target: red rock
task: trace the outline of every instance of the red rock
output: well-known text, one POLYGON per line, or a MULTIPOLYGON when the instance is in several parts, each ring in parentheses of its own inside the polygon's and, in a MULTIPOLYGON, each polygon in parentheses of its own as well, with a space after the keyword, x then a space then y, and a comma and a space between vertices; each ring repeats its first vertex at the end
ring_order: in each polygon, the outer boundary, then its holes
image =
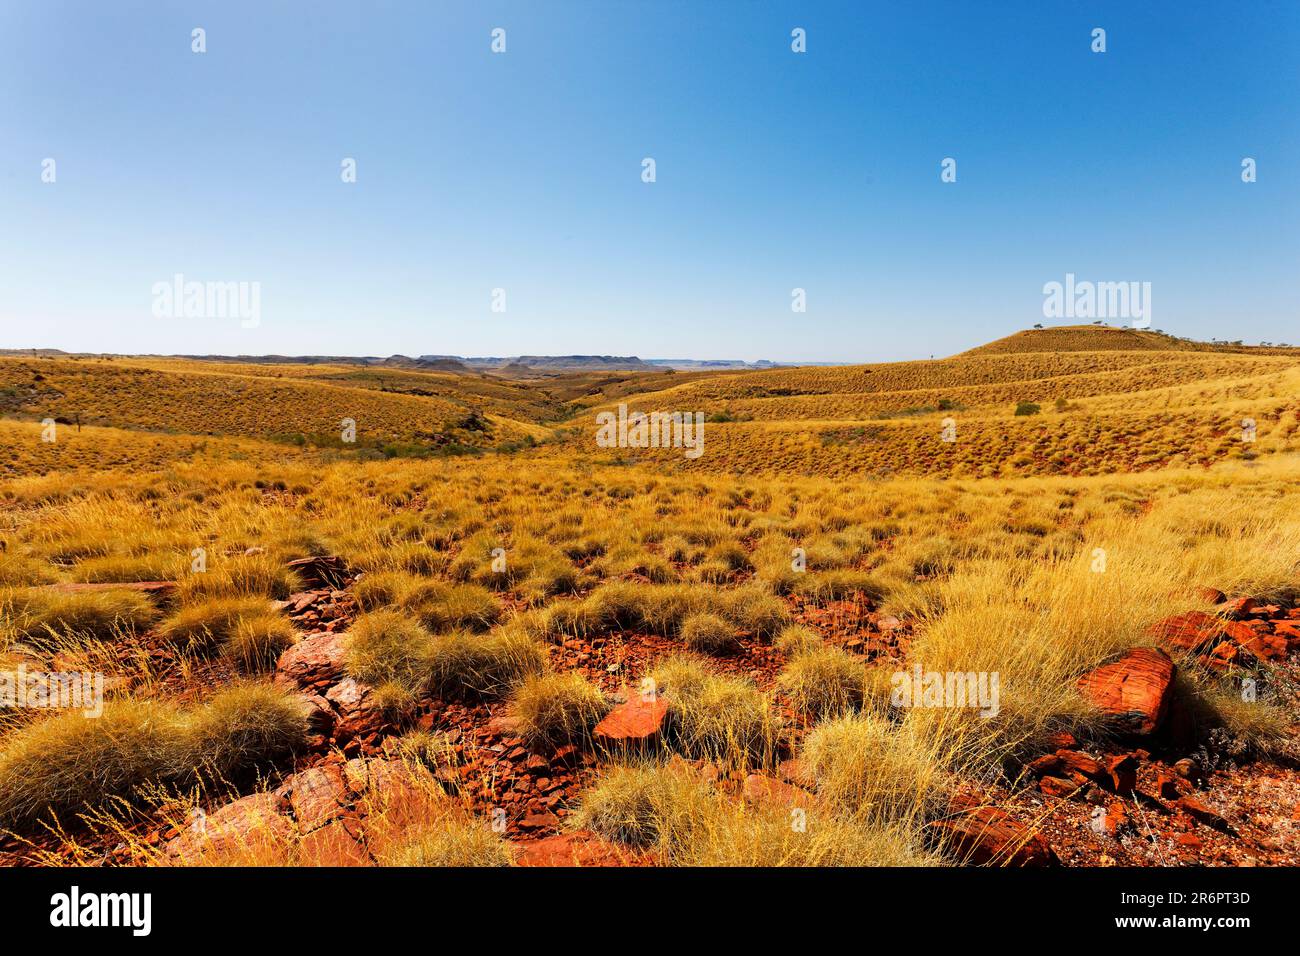
POLYGON ((1248 621, 1224 621, 1224 634, 1237 643, 1244 643, 1250 641, 1264 633, 1269 629, 1267 623, 1259 620, 1252 620, 1248 621))
POLYGON ((1275 620, 1271 622, 1274 634, 1293 640, 1300 640, 1300 623, 1290 620, 1275 620))
POLYGON ((1110 781, 1110 788, 1120 795, 1130 795, 1136 787, 1137 780, 1138 760, 1133 753, 1109 757, 1106 762, 1106 768, 1110 781))
POLYGON ((1227 601, 1220 610, 1226 618, 1240 620, 1250 613, 1257 603, 1252 597, 1237 597, 1227 601))
POLYGON ((1238 657, 1238 649, 1236 645, 1230 641, 1221 641, 1210 653, 1210 658, 1225 664, 1230 664, 1235 662, 1238 657))
POLYGON ((1196 834, 1180 832, 1173 835, 1173 842, 1177 845, 1191 849, 1198 849, 1203 846, 1203 842, 1196 834))
POLYGON ((167 844, 163 851, 169 858, 186 865, 207 864, 277 855, 292 838, 293 827, 288 818, 278 812, 280 801, 273 792, 260 792, 233 801, 212 812, 196 816, 190 826, 167 844))
POLYGON ((489 735, 507 737, 516 735, 519 731, 520 725, 517 719, 508 713, 505 713, 491 718, 487 723, 486 728, 489 735))
POLYGON ((1111 836, 1116 837, 1128 827, 1130 821, 1126 805, 1121 801, 1112 801, 1107 805, 1103 823, 1105 831, 1111 836))
POLYGON ((1151 626, 1148 630, 1148 634, 1161 640, 1164 644, 1184 651, 1195 652, 1210 644, 1223 630, 1224 622, 1216 616, 1200 611, 1192 611, 1167 618, 1151 626))
POLYGON ((308 732, 312 734, 328 736, 332 733, 336 716, 328 700, 318 694, 309 691, 300 693, 296 696, 302 703, 303 709, 307 716, 308 732))
POLYGON ((552 812, 543 809, 542 811, 533 811, 526 814, 519 820, 519 828, 526 830, 544 829, 557 827, 560 823, 559 818, 552 812))
POLYGON ((1287 656, 1289 645, 1286 639, 1275 635, 1264 635, 1242 642, 1240 649, 1243 655, 1252 656, 1260 660, 1275 661, 1283 660, 1287 656))
POLYGON ((334 728, 334 739, 341 745, 346 745, 356 739, 379 733, 389 725, 388 719, 376 704, 370 687, 351 678, 345 678, 325 692, 325 696, 339 716, 334 728))
POLYGON ((587 831, 573 831, 535 840, 521 841, 518 845, 516 864, 522 867, 598 867, 626 865, 636 858, 627 851, 587 831))
POLYGON ((1031 774, 1039 777, 1059 774, 1063 766, 1062 758, 1056 754, 1052 753, 1041 756, 1030 762, 1026 768, 1031 774))
POLYGON ((1020 824, 1003 811, 994 807, 985 806, 961 812, 935 825, 951 848, 968 865, 998 865, 1018 867, 1038 867, 1054 865, 1059 862, 1053 850, 1041 834, 1020 824))
POLYGON ((813 796, 807 791, 774 778, 759 774, 748 774, 743 785, 743 793, 745 800, 754 803, 765 803, 791 807, 808 807, 813 801, 813 796))
POLYGON ((572 744, 566 744, 557 748, 553 754, 551 760, 551 764, 558 767, 567 766, 575 762, 579 755, 577 747, 572 744))
POLYGON ((617 706, 596 725, 593 734, 596 742, 607 749, 651 746, 659 741, 669 705, 662 698, 647 702, 637 695, 625 703, 617 706))
POLYGON ((1191 796, 1184 796, 1177 800, 1176 805, 1198 821, 1219 830, 1227 831, 1231 829, 1227 820, 1219 814, 1200 801, 1191 796))
POLYGON ((1053 750, 1066 749, 1075 747, 1078 743, 1077 738, 1072 734, 1068 732, 1056 732, 1049 735, 1046 739, 1047 746, 1053 750))
POLYGON ((340 556, 315 556, 288 561, 286 565, 287 569, 298 574, 307 586, 332 589, 341 587, 346 583, 347 575, 346 564, 340 556))
POLYGON ((1060 768, 1068 774, 1077 774, 1095 781, 1109 784, 1109 775, 1099 761, 1081 752, 1063 749, 1058 751, 1056 755, 1061 761, 1060 768))
POLYGON ((285 603, 287 613, 294 617, 303 614, 316 603, 318 596, 316 592, 309 591, 291 593, 285 603))
POLYGON ((1224 592, 1212 587, 1202 587, 1197 590, 1196 596, 1210 604, 1222 604, 1226 599, 1224 592))
POLYGON ((448 798, 433 773, 421 763, 399 758, 377 758, 369 760, 351 759, 343 770, 350 789, 359 795, 357 806, 359 811, 370 816, 371 821, 381 816, 383 826, 393 832, 415 825, 431 816, 448 798))
POLYGON ((372 866, 372 861, 364 845, 348 828, 344 821, 337 820, 327 825, 319 828, 303 837, 298 848, 300 865, 319 867, 344 866, 372 866))
POLYGON ((1158 728, 1167 711, 1175 667, 1168 655, 1156 648, 1135 648, 1120 658, 1084 675, 1078 682, 1078 687, 1085 697, 1114 723, 1120 731, 1138 735, 1150 734, 1158 728))
POLYGON ((1039 790, 1046 795, 1063 798, 1069 798, 1075 795, 1079 790, 1079 784, 1069 779, 1053 776, 1044 776, 1039 782, 1039 790))
POLYGON ((274 682, 282 686, 294 686, 306 689, 321 689, 341 680, 347 648, 347 639, 344 634, 316 633, 308 635, 282 653, 277 663, 274 682))
POLYGON ((287 778, 276 792, 277 797, 286 802, 290 808, 300 833, 306 833, 335 820, 344 813, 347 795, 342 772, 336 765, 325 764, 300 771, 287 778))
POLYGON ((549 772, 550 767, 548 759, 535 754, 529 755, 525 762, 524 767, 525 772, 539 776, 549 772))

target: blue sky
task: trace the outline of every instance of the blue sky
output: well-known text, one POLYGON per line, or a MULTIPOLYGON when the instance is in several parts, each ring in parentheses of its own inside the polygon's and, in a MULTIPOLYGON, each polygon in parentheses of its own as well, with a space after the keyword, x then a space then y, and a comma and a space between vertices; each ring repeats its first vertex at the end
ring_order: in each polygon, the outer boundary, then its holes
POLYGON ((864 362, 948 354, 1042 321, 1043 283, 1065 278, 1152 282, 1152 326, 1190 337, 1300 342, 1300 124, 1295 106, 1300 63, 1300 3, 1100 3, 1062 2, 837 4, 613 2, 442 3, 78 2, 7 0, 0 8, 0 346, 97 351, 332 354, 598 354, 864 362), (228 318, 156 318, 151 289, 179 272, 189 280, 260 282, 261 320, 254 329, 228 318), (1258 182, 1241 183, 1242 157, 1258 160, 1258 182), (957 159, 957 183, 939 181, 943 158, 957 159), (1107 29, 1107 52, 1090 52, 1092 28, 1107 29), (807 30, 807 53, 790 51, 792 28, 807 30), (357 183, 340 181, 343 158, 357 159, 357 183), (192 28, 206 29, 207 53, 191 52, 192 28), (806 288, 807 313, 790 311, 794 287, 806 288), (491 53, 492 28, 506 29, 506 53, 491 53), (642 158, 655 158, 657 182, 641 182, 642 158), (506 313, 491 311, 492 289, 506 289, 506 313), (55 159, 57 182, 41 182, 43 159, 55 159))

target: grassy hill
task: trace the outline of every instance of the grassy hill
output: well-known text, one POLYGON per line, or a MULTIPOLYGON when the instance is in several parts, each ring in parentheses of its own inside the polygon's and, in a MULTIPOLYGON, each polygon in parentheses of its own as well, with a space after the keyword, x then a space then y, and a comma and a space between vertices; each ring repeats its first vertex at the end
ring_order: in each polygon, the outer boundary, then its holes
MULTIPOLYGON (((1297 449, 1297 412, 1300 408, 1300 354, 1294 350, 1200 346, 1151 333, 1085 327, 1024 332, 949 359, 826 368, 802 367, 714 375, 619 399, 635 411, 702 411, 708 419, 707 451, 699 460, 685 462, 679 452, 650 449, 643 451, 666 467, 725 473, 884 476, 903 474, 990 477, 1035 474, 1101 474, 1209 464, 1229 458, 1250 459, 1297 449), (1255 421, 1254 441, 1243 442, 1243 420, 1255 421), (940 440, 949 419, 957 435, 952 443, 940 440), (1050 342, 1063 343, 1060 351, 1038 350, 1050 342)), ((590 450, 595 413, 616 406, 609 400, 577 419, 573 447, 590 450)))
POLYGON ((1015 354, 1034 352, 1150 351, 1214 351, 1243 353, 1294 354, 1300 351, 1284 346, 1247 346, 1240 343, 1218 342, 1199 342, 1169 335, 1160 331, 1091 325, 1077 325, 1024 330, 967 351, 964 355, 1015 354))

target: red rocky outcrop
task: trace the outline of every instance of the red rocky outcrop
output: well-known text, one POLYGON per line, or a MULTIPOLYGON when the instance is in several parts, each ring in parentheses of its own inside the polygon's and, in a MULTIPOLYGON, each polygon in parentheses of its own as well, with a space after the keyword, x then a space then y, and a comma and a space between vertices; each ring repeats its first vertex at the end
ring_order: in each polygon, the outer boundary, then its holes
POLYGON ((335 742, 346 749, 351 743, 374 744, 382 733, 391 726, 388 718, 376 703, 372 688, 349 677, 340 681, 328 690, 324 696, 338 716, 333 733, 335 742))
POLYGON ((960 811, 950 818, 934 824, 953 851, 968 865, 990 865, 1020 867, 1042 867, 1056 865, 1059 861, 1051 847, 1039 833, 1016 821, 1003 811, 991 806, 982 806, 960 811))
POLYGON ((174 862, 191 865, 228 861, 232 855, 255 857, 259 851, 271 851, 289 841, 293 834, 293 825, 280 811, 280 800, 274 793, 261 792, 238 799, 211 812, 197 815, 187 829, 169 842, 163 854, 174 862))
POLYGON ((524 841, 518 845, 516 864, 522 867, 595 867, 624 866, 636 860, 635 855, 587 831, 574 831, 536 840, 524 841))
POLYGON ((1188 652, 1197 652, 1211 645, 1224 631, 1224 621, 1217 616, 1200 611, 1192 611, 1170 617, 1153 625, 1147 632, 1167 645, 1188 652))
POLYGON ((315 556, 289 561, 286 567, 300 576, 304 583, 309 587, 338 588, 346 586, 348 579, 348 573, 345 561, 340 556, 315 556))
POLYGON ((668 709, 667 703, 661 699, 647 701, 637 696, 614 708, 594 728, 593 735, 597 744, 607 749, 632 748, 647 748, 659 743, 668 709))
POLYGON ((1110 718, 1118 730, 1135 735, 1151 734, 1157 729, 1167 713, 1171 688, 1176 667, 1165 652, 1154 648, 1135 648, 1121 657, 1086 674, 1079 679, 1078 686, 1085 697, 1104 714, 1110 718))
POLYGON ((348 638, 341 634, 322 632, 308 635, 282 653, 277 663, 274 682, 282 686, 292 686, 307 690, 320 690, 331 686, 342 678, 348 638))

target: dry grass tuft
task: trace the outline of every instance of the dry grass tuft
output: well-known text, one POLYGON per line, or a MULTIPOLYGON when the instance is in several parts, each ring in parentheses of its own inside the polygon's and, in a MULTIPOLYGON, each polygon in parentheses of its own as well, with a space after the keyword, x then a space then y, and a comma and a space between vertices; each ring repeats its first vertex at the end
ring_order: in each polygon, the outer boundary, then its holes
POLYGON ((674 743, 689 757, 708 759, 730 767, 765 766, 775 759, 780 723, 767 697, 750 681, 717 674, 697 659, 679 656, 660 663, 651 676, 668 703, 674 743))
POLYGON ((736 649, 738 645, 733 626, 715 614, 700 613, 688 616, 682 624, 681 635, 686 647, 692 651, 714 655, 726 654, 736 649))
POLYGON ((163 621, 158 630, 160 636, 181 648, 202 653, 212 652, 223 648, 236 638, 242 620, 265 623, 272 614, 267 600, 260 597, 221 596, 204 598, 181 608, 163 621))
POLYGON ((867 820, 883 823, 910 823, 932 812, 943 791, 943 765, 927 747, 904 728, 897 728, 888 721, 866 713, 837 718, 820 724, 805 739, 800 755, 802 770, 823 800, 867 820))
POLYGON ((131 699, 110 701, 99 718, 85 718, 78 712, 58 714, 6 735, 0 754, 0 825, 24 830, 48 816, 87 813, 116 798, 132 801, 142 787, 156 783, 184 786, 207 783, 221 785, 246 779, 290 755, 305 740, 306 717, 296 700, 267 685, 245 685, 224 690, 190 711, 165 702, 131 699))
POLYGON ((517 629, 503 628, 485 635, 457 632, 437 637, 431 646, 429 687, 436 696, 455 699, 476 699, 502 697, 528 677, 541 674, 547 666, 547 651, 546 646, 517 629))
POLYGON ((282 653, 296 642, 298 635, 292 624, 280 614, 268 610, 262 614, 241 617, 222 647, 222 654, 233 661, 245 672, 259 672, 272 668, 282 653))
POLYGON ((146 596, 130 591, 66 592, 50 589, 19 589, 0 594, 0 614, 5 620, 0 632, 8 631, 13 637, 40 642, 68 643, 113 637, 118 631, 134 633, 145 630, 158 618, 158 610, 146 596))
POLYGON ((803 625, 791 625, 782 629, 775 640, 775 648, 787 656, 792 658, 804 653, 822 647, 824 643, 822 637, 815 631, 803 625))
POLYGON ((868 695, 868 684, 866 670, 861 660, 836 647, 815 646, 798 654, 786 665, 778 679, 778 687, 786 696, 795 710, 816 719, 840 715, 862 709, 868 695))
POLYGON ((519 722, 521 733, 534 747, 581 742, 589 739, 591 730, 609 710, 610 706, 601 692, 581 675, 576 673, 545 673, 526 678, 515 691, 511 704, 512 713, 519 722))

